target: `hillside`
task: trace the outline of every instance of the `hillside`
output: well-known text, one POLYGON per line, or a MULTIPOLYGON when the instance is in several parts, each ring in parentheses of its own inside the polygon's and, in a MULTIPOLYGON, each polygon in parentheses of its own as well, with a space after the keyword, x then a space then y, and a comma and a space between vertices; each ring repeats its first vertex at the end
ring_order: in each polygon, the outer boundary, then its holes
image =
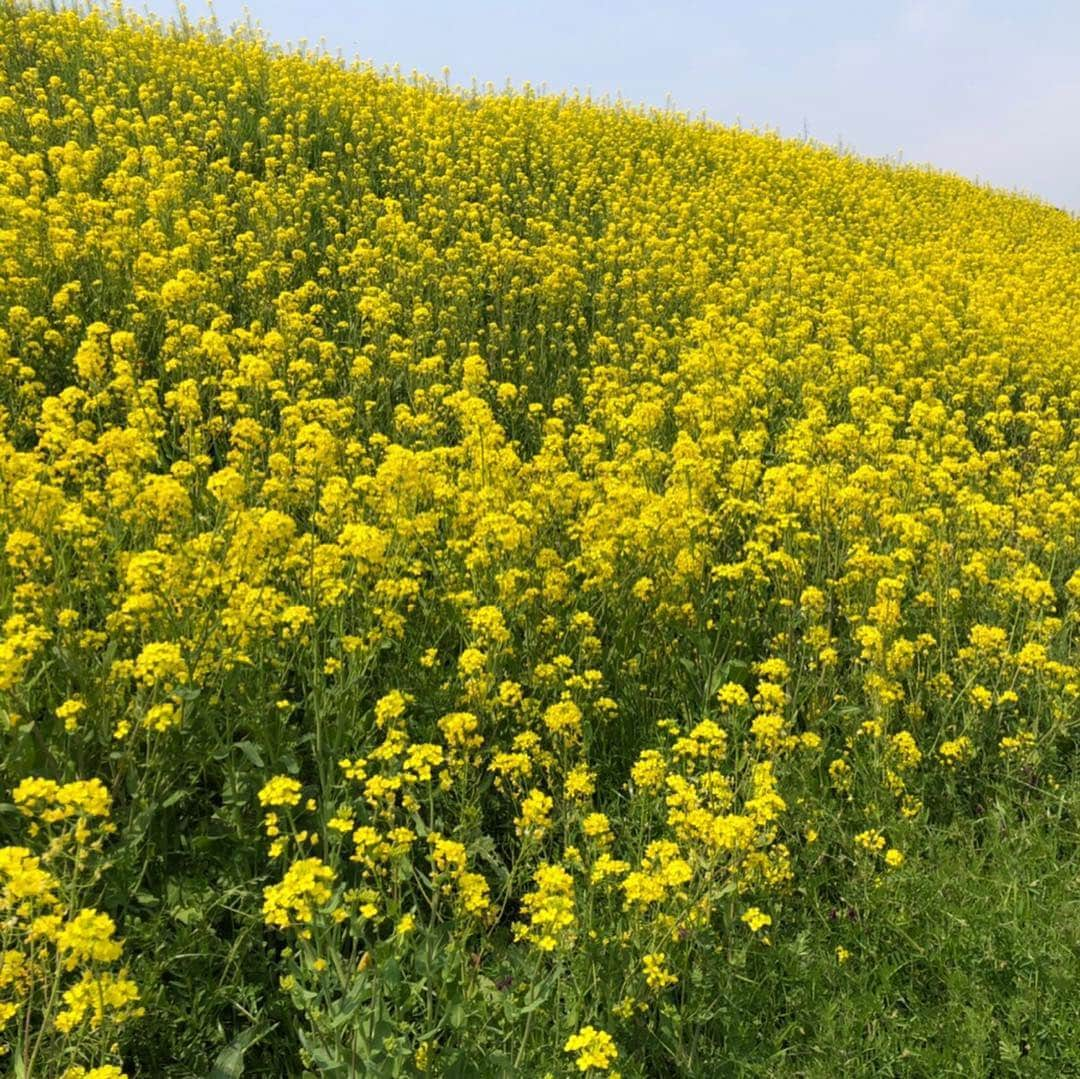
POLYGON ((818 146, 578 97, 468 89, 280 49, 206 24, 165 27, 125 14, 55 12, 0 0, 0 782, 0 1022, 18 1075, 35 1076, 377 1076, 1064 1075, 1080 1068, 1079 697, 1080 693, 1080 218, 949 175, 863 160, 818 146))

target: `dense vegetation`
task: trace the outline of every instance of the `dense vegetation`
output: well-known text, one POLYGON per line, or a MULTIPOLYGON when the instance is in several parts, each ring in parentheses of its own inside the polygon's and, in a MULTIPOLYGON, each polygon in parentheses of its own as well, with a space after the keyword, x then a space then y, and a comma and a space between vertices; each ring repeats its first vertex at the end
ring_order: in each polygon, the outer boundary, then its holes
POLYGON ((1077 879, 1080 572, 1080 220, 1050 207, 928 171, 867 162, 806 144, 584 99, 463 89, 270 47, 251 34, 0 2, 0 780, 0 1020, 14 1074, 27 1076, 450 1075, 1064 1075, 1080 1071, 1080 886, 1077 879))

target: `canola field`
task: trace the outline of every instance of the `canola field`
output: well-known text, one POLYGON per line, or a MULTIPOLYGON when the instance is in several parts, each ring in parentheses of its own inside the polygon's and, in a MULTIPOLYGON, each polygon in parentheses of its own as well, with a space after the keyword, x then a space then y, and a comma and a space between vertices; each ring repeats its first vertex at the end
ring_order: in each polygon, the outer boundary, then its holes
POLYGON ((613 102, 466 86, 269 46, 255 32, 0 1, 0 1067, 19 1077, 252 1076, 1059 1076, 1080 1072, 1080 218, 945 174, 862 160, 820 147, 613 102))

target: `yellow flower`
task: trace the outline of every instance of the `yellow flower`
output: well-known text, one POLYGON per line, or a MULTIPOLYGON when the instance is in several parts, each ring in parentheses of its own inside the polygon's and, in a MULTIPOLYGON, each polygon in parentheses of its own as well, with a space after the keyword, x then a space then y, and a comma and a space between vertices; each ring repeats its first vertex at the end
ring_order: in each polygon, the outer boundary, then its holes
POLYGON ((522 804, 520 813, 515 822, 518 834, 538 838, 542 837, 551 825, 551 816, 554 806, 554 801, 550 796, 541 791, 534 789, 528 793, 522 804))
POLYGON ((974 755, 974 747, 970 739, 966 736, 961 736, 956 739, 943 741, 938 748, 938 753, 945 765, 949 767, 953 767, 970 761, 974 755))
POLYGON ((677 983, 679 979, 665 967, 666 957, 664 952, 646 954, 643 958, 642 962, 647 984, 650 989, 659 991, 677 983))
POLYGON ((376 725, 381 728, 391 725, 403 716, 411 699, 409 696, 398 691, 394 690, 381 698, 376 704, 374 712, 376 725))
POLYGON ((753 905, 747 909, 742 915, 740 920, 746 924, 752 932, 756 933, 762 929, 772 924, 772 917, 753 905))
POLYGON ((580 709, 573 701, 563 701, 547 708, 543 716, 544 724, 551 733, 561 738, 567 739, 578 736, 581 730, 582 716, 580 709))
POLYGON ((77 729, 79 717, 86 707, 85 703, 77 699, 69 699, 57 708, 55 712, 56 716, 64 721, 65 730, 72 733, 77 729))
POLYGON ((263 916, 266 924, 284 929, 292 925, 307 923, 313 919, 317 908, 329 902, 332 896, 330 885, 336 878, 334 870, 317 858, 307 858, 289 865, 282 882, 264 888, 263 916))
POLYGON ((86 970, 77 982, 63 993, 64 1008, 56 1015, 55 1026, 62 1032, 69 1033, 89 1016, 91 1028, 96 1030, 107 1020, 112 1023, 121 1023, 143 1014, 144 1010, 138 1006, 139 992, 135 983, 123 975, 117 976, 109 972, 96 974, 86 970))
POLYGON ((258 793, 258 798, 261 805, 268 806, 290 807, 298 805, 301 799, 301 785, 299 781, 290 777, 280 775, 274 777, 267 782, 258 793))
POLYGON ((548 952, 567 947, 573 943, 576 920, 573 878, 560 866, 542 863, 534 873, 535 889, 525 894, 522 900, 522 912, 530 920, 514 925, 514 936, 516 940, 528 939, 542 951, 548 952))
POLYGON ((564 1046, 564 1052, 576 1054, 575 1063, 578 1069, 583 1073, 591 1069, 606 1071, 619 1054, 611 1035, 588 1024, 568 1039, 564 1046))
POLYGON ((595 791, 596 785, 596 777, 586 765, 575 765, 567 774, 564 789, 566 797, 570 799, 585 799, 591 797, 595 791))
POLYGON ((69 971, 84 963, 92 962, 110 962, 119 958, 122 951, 121 944, 112 938, 116 928, 115 924, 109 916, 92 909, 83 909, 70 921, 61 928, 55 938, 58 953, 65 958, 65 968, 69 971))
POLYGON ((135 660, 134 669, 135 676, 143 685, 151 687, 161 684, 168 686, 178 683, 186 682, 188 678, 188 670, 179 645, 171 642, 155 642, 146 645, 135 660))
POLYGON ((875 829, 870 829, 855 835, 854 842, 864 849, 873 853, 881 852, 886 847, 886 841, 881 832, 875 829))
POLYGON ((115 1065, 103 1065, 87 1069, 78 1065, 71 1065, 61 1074, 60 1079, 128 1079, 127 1074, 119 1067, 115 1065))

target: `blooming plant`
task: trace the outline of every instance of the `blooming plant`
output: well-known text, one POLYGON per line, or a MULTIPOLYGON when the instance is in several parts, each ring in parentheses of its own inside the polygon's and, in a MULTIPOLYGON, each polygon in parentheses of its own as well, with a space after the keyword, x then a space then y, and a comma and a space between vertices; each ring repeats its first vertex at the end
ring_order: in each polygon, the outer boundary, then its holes
POLYGON ((78 905, 95 890, 102 867, 103 844, 113 829, 110 820, 111 798, 99 779, 64 783, 28 776, 11 793, 30 845, 0 846, 0 1029, 6 1039, 1 1051, 12 1056, 16 1075, 63 1074, 67 1076, 122 1077, 114 1063, 100 1063, 86 1070, 79 1060, 109 1060, 115 1053, 113 1036, 121 1023, 143 1015, 138 987, 119 964, 123 950, 113 918, 97 909, 78 905))
POLYGON ((0 0, 0 768, 12 802, 0 808, 0 1021, 12 1064, 26 1076, 203 1075, 808 1075, 825 1068, 920 1074, 1073 1074, 1080 1023, 1080 922, 1074 918, 1080 698, 1080 221, 1065 211, 949 176, 587 95, 470 87, 270 44, 252 27, 0 0))

